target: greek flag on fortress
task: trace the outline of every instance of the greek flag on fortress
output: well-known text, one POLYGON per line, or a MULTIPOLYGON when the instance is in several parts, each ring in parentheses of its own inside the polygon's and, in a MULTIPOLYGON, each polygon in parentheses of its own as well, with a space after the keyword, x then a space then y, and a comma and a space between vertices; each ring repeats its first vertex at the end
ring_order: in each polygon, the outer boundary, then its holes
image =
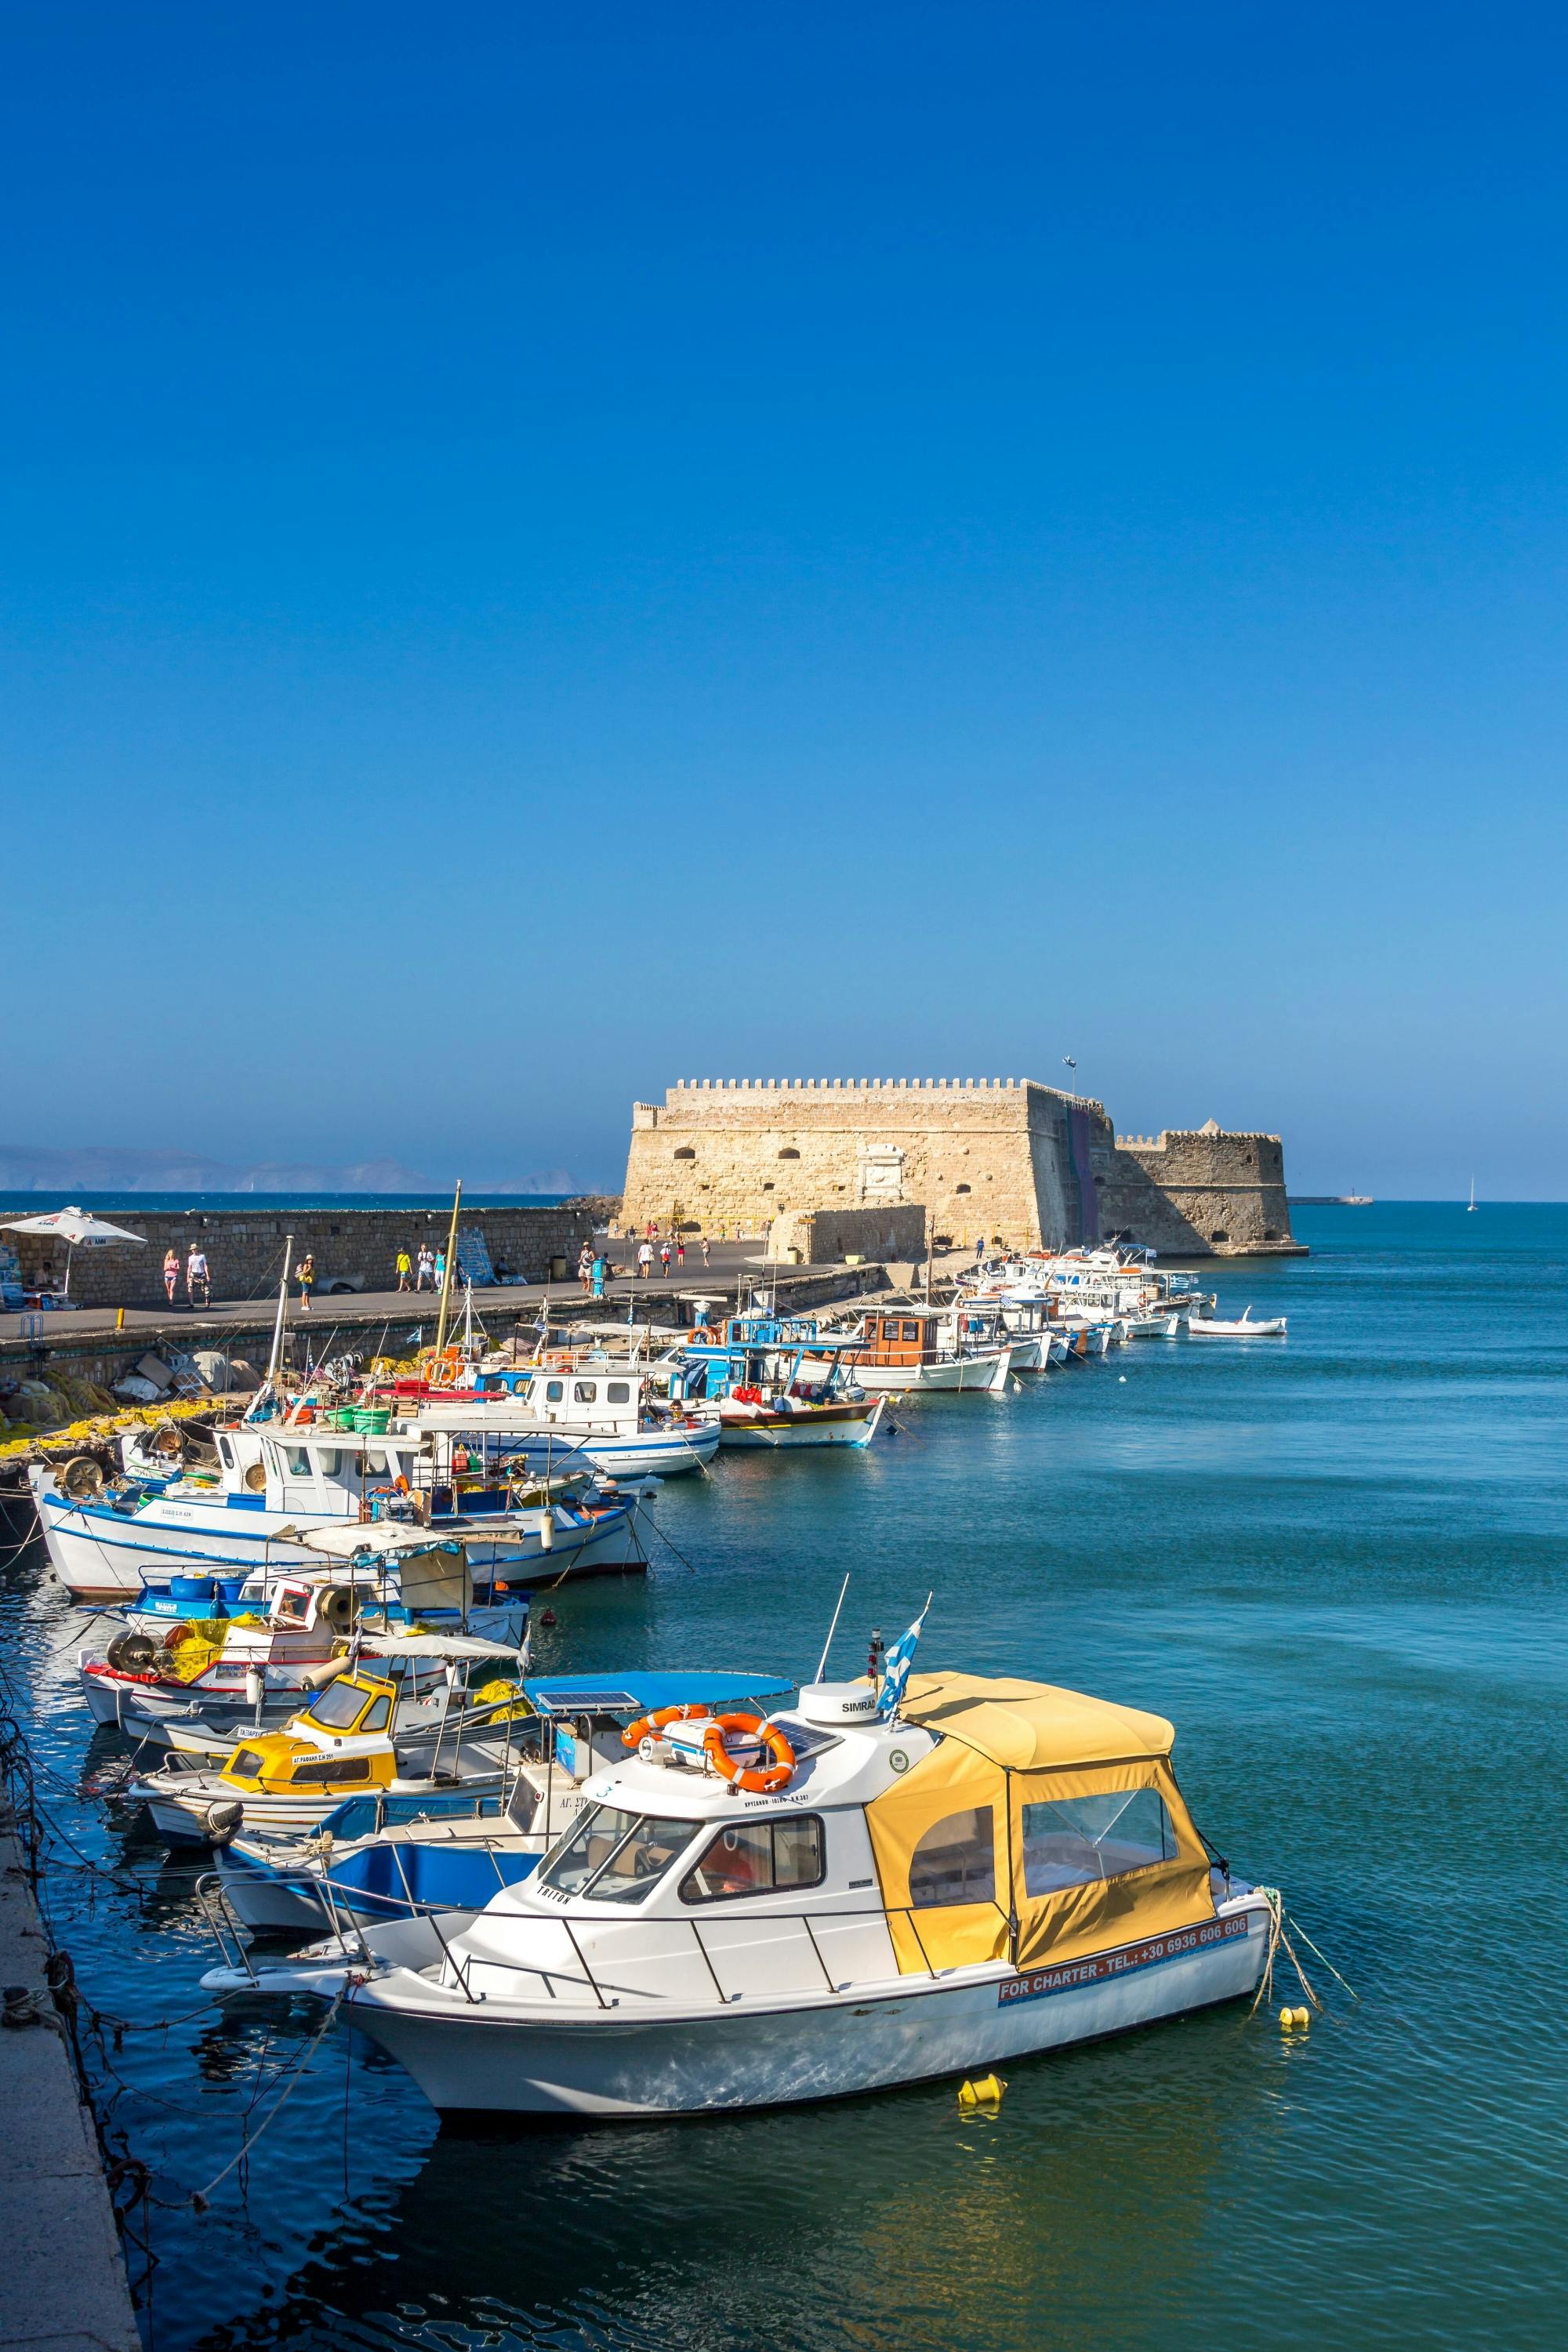
POLYGON ((902 1636, 886 1652, 879 1691, 878 1716, 884 1719, 892 1717, 902 1696, 911 1670, 913 1658, 932 1597, 929 1592, 927 1601, 917 1618, 902 1636))

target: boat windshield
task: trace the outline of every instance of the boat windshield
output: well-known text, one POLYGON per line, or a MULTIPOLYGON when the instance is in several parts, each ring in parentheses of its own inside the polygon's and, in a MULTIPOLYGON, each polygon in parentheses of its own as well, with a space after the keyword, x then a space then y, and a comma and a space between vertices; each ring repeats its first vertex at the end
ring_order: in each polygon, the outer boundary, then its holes
POLYGON ((639 1815, 601 1804, 585 1813, 539 1867, 538 1881, 568 1897, 588 1895, 596 1902, 639 1902, 686 1849, 700 1825, 695 1821, 639 1815))
POLYGON ((327 1685, 318 1696, 310 1710, 307 1720, 317 1726, 334 1730, 347 1729, 353 1722, 365 1704, 367 1694, 364 1688, 351 1681, 336 1680, 327 1685))

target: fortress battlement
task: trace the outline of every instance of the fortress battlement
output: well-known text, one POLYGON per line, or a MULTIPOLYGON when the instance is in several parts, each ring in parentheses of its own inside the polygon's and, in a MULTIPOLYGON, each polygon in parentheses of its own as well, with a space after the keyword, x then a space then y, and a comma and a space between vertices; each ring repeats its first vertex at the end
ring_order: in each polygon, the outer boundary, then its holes
POLYGON ((1225 1132, 1212 1119, 1197 1129, 1164 1129, 1156 1137, 1117 1137, 1101 1103, 1028 1077, 754 1077, 676 1081, 660 1102, 635 1103, 625 1201, 627 1218, 754 1230, 780 1220, 921 1207, 933 1231, 964 1246, 1060 1247, 1119 1233, 1167 1254, 1210 1255, 1233 1250, 1292 1248, 1279 1137, 1225 1132))

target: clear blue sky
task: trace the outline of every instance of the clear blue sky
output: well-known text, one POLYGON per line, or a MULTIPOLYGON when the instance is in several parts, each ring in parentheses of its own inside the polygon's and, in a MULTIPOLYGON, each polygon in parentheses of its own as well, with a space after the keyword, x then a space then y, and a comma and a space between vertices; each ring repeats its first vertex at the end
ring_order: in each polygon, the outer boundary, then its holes
POLYGON ((1568 18, 1547 6, 810 5, 117 5, 4 8, 5 341, 0 456, 5 1140, 403 1161, 489 1183, 551 1164, 618 1181, 630 1101, 685 1075, 1059 1075, 1067 1052, 1125 1130, 1202 1121, 1282 1129, 1294 1185, 1410 1194, 1568 1194, 1563 954, 1568 18))

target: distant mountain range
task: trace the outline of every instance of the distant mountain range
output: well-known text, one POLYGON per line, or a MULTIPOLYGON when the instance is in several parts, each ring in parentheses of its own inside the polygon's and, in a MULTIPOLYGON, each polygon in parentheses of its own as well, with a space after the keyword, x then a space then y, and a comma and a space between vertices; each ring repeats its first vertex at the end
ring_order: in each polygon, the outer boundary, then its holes
MULTIPOLYGON (((235 1165, 195 1153, 168 1150, 139 1150, 90 1147, 62 1150, 0 1145, 0 1187, 8 1192, 165 1193, 169 1192, 431 1194, 449 1189, 445 1182, 384 1159, 342 1167, 300 1161, 235 1165)), ((489 1192, 571 1193, 578 1188, 566 1169, 550 1169, 514 1181, 471 1185, 469 1189, 489 1192)))

